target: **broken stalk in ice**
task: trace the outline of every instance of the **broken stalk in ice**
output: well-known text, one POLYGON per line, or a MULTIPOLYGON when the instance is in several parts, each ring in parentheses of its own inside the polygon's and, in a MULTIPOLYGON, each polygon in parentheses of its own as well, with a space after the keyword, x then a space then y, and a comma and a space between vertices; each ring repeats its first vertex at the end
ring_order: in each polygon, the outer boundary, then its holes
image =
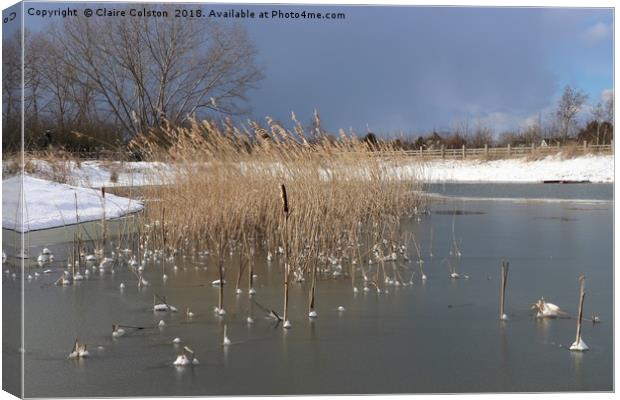
POLYGON ((284 328, 289 328, 291 324, 288 318, 289 276, 288 242, 287 240, 288 230, 288 221, 290 213, 287 194, 285 185, 281 183, 281 197, 283 209, 284 219, 282 234, 284 265, 284 311, 283 309, 284 328))
POLYGON ((508 321, 508 317, 505 311, 505 296, 507 281, 508 272, 509 264, 506 260, 502 260, 501 271, 501 278, 500 301, 500 320, 504 321, 508 321))
POLYGON ((101 221, 102 231, 102 239, 101 252, 100 257, 103 259, 105 256, 106 240, 107 233, 106 220, 106 196, 105 198, 106 192, 105 187, 101 187, 102 203, 102 217, 101 221))
POLYGON ((583 308, 585 296, 585 277, 582 273, 579 278, 580 286, 580 296, 578 313, 577 324, 577 330, 575 342, 570 346, 570 351, 586 351, 590 349, 583 340, 581 336, 583 312, 583 308))

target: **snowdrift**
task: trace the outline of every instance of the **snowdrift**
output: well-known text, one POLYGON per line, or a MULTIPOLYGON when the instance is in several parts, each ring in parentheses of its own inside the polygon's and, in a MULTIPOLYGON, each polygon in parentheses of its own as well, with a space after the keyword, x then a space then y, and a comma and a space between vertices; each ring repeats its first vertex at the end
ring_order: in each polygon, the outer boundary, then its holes
MULTIPOLYGON (((25 201, 24 220, 21 225, 21 205, 19 200, 22 189, 22 181, 20 175, 3 181, 2 185, 3 199, 2 228, 21 232, 26 232, 65 226, 77 223, 100 220, 103 216, 103 198, 99 190, 62 184, 29 176, 23 176, 23 189, 25 201), (76 197, 77 201, 77 217, 76 214, 76 197)), ((132 199, 106 194, 105 199, 105 213, 106 219, 114 219, 143 210, 144 206, 142 202, 132 199)))

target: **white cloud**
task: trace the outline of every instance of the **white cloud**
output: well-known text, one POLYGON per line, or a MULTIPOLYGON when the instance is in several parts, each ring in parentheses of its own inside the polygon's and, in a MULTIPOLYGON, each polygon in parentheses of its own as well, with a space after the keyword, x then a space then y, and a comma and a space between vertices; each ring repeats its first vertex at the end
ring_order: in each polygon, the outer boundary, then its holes
POLYGON ((613 89, 609 88, 610 89, 605 89, 602 91, 601 98, 602 101, 606 102, 614 96, 614 93, 613 89))
POLYGON ((611 35, 612 29, 610 25, 602 22, 599 22, 585 30, 581 35, 584 40, 588 42, 595 42, 606 38, 611 35))
MULTIPOLYGON (((557 99, 552 99, 546 106, 542 107, 539 111, 531 113, 517 112, 483 112, 483 107, 478 105, 473 104, 467 105, 464 109, 469 118, 455 120, 451 125, 450 130, 461 128, 467 123, 471 133, 479 123, 483 126, 491 128, 497 136, 506 131, 516 131, 523 130, 536 125, 541 124, 545 129, 554 127, 555 122, 555 114, 557 103, 557 99)), ((594 94, 589 100, 580 110, 577 114, 576 118, 576 122, 581 125, 592 119, 592 113, 595 106, 598 101, 594 94)), ((604 103, 615 94, 613 88, 608 88, 600 91, 600 101, 604 103)))
MULTIPOLYGON (((489 127, 498 134, 505 131, 519 129, 526 127, 531 122, 539 120, 537 115, 526 118, 522 115, 513 114, 504 112, 490 112, 469 120, 469 126, 470 130, 474 129, 479 124, 482 126, 489 127)), ((452 124, 455 126, 459 124, 452 124)))

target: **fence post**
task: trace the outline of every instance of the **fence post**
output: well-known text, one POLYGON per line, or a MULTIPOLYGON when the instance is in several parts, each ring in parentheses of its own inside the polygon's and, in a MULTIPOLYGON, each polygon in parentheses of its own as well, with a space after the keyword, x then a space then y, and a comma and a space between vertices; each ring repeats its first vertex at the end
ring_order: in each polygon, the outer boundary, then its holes
POLYGON ((488 156, 488 144, 486 143, 485 142, 484 149, 485 156, 488 156))
POLYGON ((510 156, 511 154, 511 147, 510 142, 507 146, 507 156, 510 156))
POLYGON ((614 153, 614 140, 612 139, 610 141, 610 145, 611 147, 610 148, 612 156, 614 153))
POLYGON ((462 146, 462 159, 465 159, 466 149, 466 147, 464 143, 462 146))
POLYGON ((531 147, 531 153, 534 154, 535 150, 535 144, 536 143, 532 142, 531 147))
POLYGON ((584 140, 583 143, 583 153, 586 154, 587 150, 587 140, 584 140))
POLYGON ((421 158, 423 155, 423 146, 420 146, 420 154, 419 152, 421 158))
POLYGON ((444 158, 445 158, 445 147, 443 143, 441 146, 441 157, 444 158))

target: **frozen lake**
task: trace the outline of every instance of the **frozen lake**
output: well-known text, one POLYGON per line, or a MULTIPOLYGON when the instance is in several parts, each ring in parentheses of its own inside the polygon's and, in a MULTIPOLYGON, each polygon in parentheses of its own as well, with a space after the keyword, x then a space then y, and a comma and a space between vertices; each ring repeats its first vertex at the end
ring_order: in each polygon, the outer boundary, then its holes
MULTIPOLYGON (((412 287, 387 286, 389 293, 352 292, 350 277, 320 280, 317 291, 317 320, 307 319, 308 282, 291 285, 290 312, 293 327, 288 331, 265 317, 260 307, 249 300, 245 276, 242 295, 233 293, 238 261, 235 255, 228 264, 225 306, 228 314, 222 318, 213 313, 219 290, 210 284, 218 277, 213 258, 178 259, 165 265, 169 279, 163 284, 160 264, 148 264, 144 273, 151 286, 138 290, 136 276, 123 265, 113 274, 95 272, 85 281, 66 287, 52 286, 65 264, 62 244, 48 243, 56 255, 55 272, 25 282, 25 397, 223 395, 467 392, 613 391, 613 262, 612 185, 445 185, 430 186, 429 191, 449 196, 433 202, 430 214, 403 222, 403 229, 414 233, 422 248, 427 282, 416 273, 412 287), (584 323, 583 336, 591 351, 579 355, 567 350, 575 336, 575 319, 537 320, 529 307, 542 296, 575 316, 578 303, 578 275, 586 273, 585 319, 598 314, 601 324, 584 323), (508 323, 498 321, 500 263, 503 256, 510 261, 507 294, 508 323), (446 259, 449 254, 453 224, 462 255, 455 268, 470 279, 451 280, 446 259), (193 348, 201 365, 179 369, 171 365, 183 344, 193 348), (78 361, 66 359, 76 337, 88 344, 92 357, 78 361), (168 302, 180 308, 178 313, 153 313, 153 294, 166 295, 168 302), (111 326, 116 323, 147 328, 129 331, 124 337, 112 339, 111 326), (561 202, 476 200, 471 197, 492 198, 568 199, 561 202), (221 346, 224 323, 233 344, 221 346), (196 315, 188 321, 185 311, 188 306, 196 315), (248 325, 245 318, 251 313, 256 323, 248 325), (182 345, 171 344, 174 337, 182 338, 182 345), (160 320, 167 322, 164 328, 155 327, 160 320), (597 202, 571 201, 589 199, 597 202)), ((281 264, 277 258, 267 264, 265 254, 257 253, 255 302, 280 312, 282 308, 281 264)), ((22 280, 3 273, 4 299, 18 296, 22 280)), ((398 266, 406 280, 418 269, 412 245, 409 264, 398 266)), ((7 339, 3 344, 7 357, 17 357, 19 344, 7 339)), ((356 282, 361 289, 361 275, 358 271, 356 282)))

